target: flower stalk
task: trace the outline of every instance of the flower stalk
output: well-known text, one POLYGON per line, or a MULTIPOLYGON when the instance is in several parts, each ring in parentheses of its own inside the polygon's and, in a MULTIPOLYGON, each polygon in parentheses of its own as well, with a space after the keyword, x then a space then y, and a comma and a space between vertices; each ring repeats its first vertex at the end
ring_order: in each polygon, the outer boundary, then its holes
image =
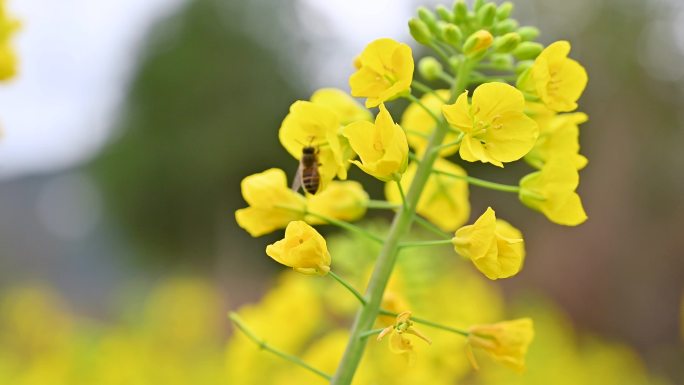
MULTIPOLYGON (((367 303, 357 313, 348 343, 339 366, 331 381, 331 385, 350 385, 362 357, 365 347, 365 340, 359 338, 362 334, 372 329, 379 312, 383 296, 398 254, 400 240, 408 233, 415 216, 414 210, 438 156, 436 152, 429 150, 441 144, 448 131, 446 123, 441 117, 429 140, 425 154, 419 165, 411 185, 406 195, 406 205, 399 209, 394 218, 389 232, 379 255, 366 292, 367 303)), ((467 84, 471 64, 467 59, 460 63, 455 83, 452 88, 451 99, 455 100, 455 97, 464 91, 467 84)))

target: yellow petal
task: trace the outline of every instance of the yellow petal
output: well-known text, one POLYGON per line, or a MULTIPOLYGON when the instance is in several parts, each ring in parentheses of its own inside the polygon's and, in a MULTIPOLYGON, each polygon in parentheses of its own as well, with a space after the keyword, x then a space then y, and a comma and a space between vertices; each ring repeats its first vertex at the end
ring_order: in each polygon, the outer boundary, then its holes
POLYGON ((451 105, 446 105, 442 107, 443 114, 450 126, 466 133, 472 132, 473 126, 473 120, 470 113, 470 107, 468 103, 468 92, 464 91, 457 99, 455 103, 451 105))
POLYGON ((505 83, 495 82, 491 82, 480 85, 476 88, 473 94, 472 104, 473 108, 473 115, 479 120, 490 122, 497 116, 511 111, 516 112, 522 112, 525 105, 524 95, 514 87, 505 83))

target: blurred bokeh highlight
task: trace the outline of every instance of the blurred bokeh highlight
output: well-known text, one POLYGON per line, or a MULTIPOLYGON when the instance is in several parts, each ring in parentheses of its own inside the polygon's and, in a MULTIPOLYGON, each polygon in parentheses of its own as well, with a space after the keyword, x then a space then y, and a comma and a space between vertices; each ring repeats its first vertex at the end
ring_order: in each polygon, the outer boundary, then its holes
MULTIPOLYGON (((259 368, 254 362, 261 361, 279 384, 302 374, 231 335, 225 312, 259 300, 269 288, 278 287, 269 297, 303 291, 321 308, 306 321, 315 324, 281 343, 314 358, 316 348, 337 352, 343 336, 308 346, 310 336, 337 327, 322 314, 347 314, 349 309, 327 309, 326 296, 347 297, 327 282, 295 282, 264 254, 264 247, 279 237, 279 233, 254 239, 236 225, 233 212, 244 206, 239 185, 242 178, 274 166, 295 172, 297 164, 279 145, 276 132, 292 101, 309 98, 314 89, 331 86, 346 89, 352 59, 366 43, 381 36, 411 42, 405 23, 418 5, 433 5, 439 2, 391 1, 239 0, 71 1, 48 4, 34 0, 11 0, 6 6, 23 24, 16 38, 20 63, 18 77, 0 85, 0 378, 13 384, 80 383, 124 384, 261 383, 256 378, 230 381, 259 368), (232 352, 244 358, 243 369, 225 364, 232 352)), ((539 328, 528 365, 532 368, 524 380, 485 366, 480 377, 463 377, 462 358, 453 358, 453 370, 439 379, 445 383, 495 383, 546 384, 551 372, 575 384, 684 383, 684 333, 681 315, 684 290, 684 83, 684 3, 677 0, 516 0, 513 16, 522 23, 539 26, 545 44, 563 38, 573 43, 573 54, 588 70, 590 82, 579 106, 590 118, 581 128, 582 153, 589 159, 579 190, 590 220, 576 228, 561 228, 522 206, 516 198, 472 187, 473 213, 482 213, 490 201, 504 217, 512 217, 526 236, 527 258, 522 274, 502 282, 481 282, 463 272, 471 268, 462 262, 441 270, 454 276, 439 278, 459 293, 459 279, 495 305, 489 311, 479 310, 473 321, 490 322, 501 314, 532 315, 539 328), (571 377, 573 371, 582 371, 586 377, 571 377)), ((255 322, 294 315, 271 297, 250 312, 255 322)), ((516 183, 526 166, 513 164, 517 177, 468 164, 478 175, 505 183, 516 183)), ((382 186, 352 168, 350 178, 362 181, 373 198, 382 198, 382 186)), ((447 307, 445 299, 418 293, 414 298, 426 311, 447 307)), ((453 306, 477 307, 472 298, 456 298, 453 306)), ((339 255, 354 255, 351 246, 339 240, 339 255)), ((431 353, 425 365, 452 358, 431 353)), ((277 342, 278 329, 263 332, 277 342)), ((334 236, 339 231, 323 227, 324 234, 334 236)))

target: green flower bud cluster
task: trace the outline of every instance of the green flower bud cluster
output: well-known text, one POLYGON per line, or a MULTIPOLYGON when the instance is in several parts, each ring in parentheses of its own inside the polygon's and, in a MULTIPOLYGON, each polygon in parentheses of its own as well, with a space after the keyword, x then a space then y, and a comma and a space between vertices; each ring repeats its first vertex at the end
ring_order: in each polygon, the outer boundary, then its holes
MULTIPOLYGON (((441 53, 446 62, 452 65, 458 61, 451 59, 462 54, 471 59, 482 61, 488 58, 491 69, 496 70, 514 71, 521 74, 530 65, 529 61, 535 59, 544 48, 541 44, 534 41, 539 35, 539 29, 529 26, 520 26, 517 20, 511 17, 514 8, 512 2, 506 1, 498 5, 492 1, 476 0, 470 8, 464 0, 457 0, 451 8, 439 4, 434 10, 423 7, 418 8, 416 16, 408 21, 410 33, 417 42, 432 48, 441 53)), ((425 78, 429 80, 436 78, 432 63, 424 68, 430 70, 425 78)))

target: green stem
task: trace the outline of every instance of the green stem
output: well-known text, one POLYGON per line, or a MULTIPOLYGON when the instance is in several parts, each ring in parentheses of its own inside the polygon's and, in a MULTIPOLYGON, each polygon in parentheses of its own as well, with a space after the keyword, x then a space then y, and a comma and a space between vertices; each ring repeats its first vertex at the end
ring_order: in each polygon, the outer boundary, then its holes
POLYGON ((228 316, 229 318, 235 325, 241 331, 261 349, 268 351, 284 359, 302 367, 323 378, 329 381, 331 380, 331 376, 318 369, 313 367, 299 358, 281 351, 271 346, 266 342, 255 334, 243 321, 238 315, 238 313, 230 312, 228 316))
MULTIPOLYGON (((343 357, 331 381, 331 385, 350 385, 365 349, 365 341, 359 338, 362 334, 372 329, 379 312, 382 299, 399 251, 398 245, 400 241, 408 232, 415 216, 415 208, 437 158, 438 154, 429 150, 442 143, 448 131, 447 125, 443 119, 437 119, 438 123, 428 142, 424 157, 418 166, 410 187, 406 195, 406 206, 399 209, 396 213, 389 232, 377 259, 370 281, 366 290, 367 303, 357 313, 343 357)), ((468 81, 471 63, 465 59, 459 66, 456 82, 452 85, 450 102, 453 103, 457 95, 464 91, 468 81)))
MULTIPOLYGON (((460 329, 447 326, 421 318, 411 316, 411 320, 426 325, 436 328, 453 332, 459 334, 468 336, 468 333, 460 329)), ((365 300, 357 290, 353 288, 353 286, 338 275, 333 275, 332 271, 328 273, 339 283, 354 295, 358 299, 361 304, 365 306, 367 302, 365 300)), ((384 329, 373 329, 360 334, 360 338, 365 338, 369 335, 376 334, 384 329)), ((378 314, 396 317, 399 314, 385 309, 380 308, 378 314)))
POLYGON ((442 120, 435 113, 426 106, 417 98, 414 95, 410 94, 406 94, 404 97, 414 103, 418 105, 425 111, 430 115, 435 122, 439 122, 442 120))
POLYGON ((366 300, 361 293, 360 293, 349 283, 331 270, 327 273, 357 298, 362 305, 366 305, 367 301, 366 300))
POLYGON ((450 234, 442 230, 438 227, 429 221, 423 218, 418 215, 416 215, 414 219, 417 224, 429 231, 430 231, 443 238, 450 239, 453 237, 453 234, 450 234))
POLYGON ((346 230, 366 237, 369 239, 382 244, 385 240, 383 238, 353 224, 320 214, 311 211, 307 211, 306 214, 307 215, 320 219, 332 225, 337 226, 346 230))
POLYGON ((381 200, 369 200, 367 203, 367 207, 371 209, 391 209, 391 210, 400 208, 402 206, 393 203, 381 200))
MULTIPOLYGON (((411 321, 438 329, 439 329, 451 332, 467 337, 470 333, 467 331, 460 329, 441 324, 425 319, 417 317, 411 316, 410 319, 411 321)), ((382 310, 379 312, 383 315, 392 316, 396 316, 399 314, 397 313, 385 310, 382 310)))
POLYGON ((469 176, 456 174, 439 170, 433 170, 433 173, 449 176, 455 178, 464 180, 473 185, 474 185, 494 190, 513 193, 519 193, 520 187, 516 185, 509 185, 492 182, 477 178, 469 176))
POLYGON ((406 196, 403 187, 401 184, 401 175, 396 174, 398 175, 395 175, 394 181, 397 186, 402 201, 402 205, 404 209, 405 209, 409 208, 407 207, 406 196))
POLYGON ((384 330, 384 328, 380 328, 376 329, 373 329, 360 334, 359 338, 361 339, 365 339, 373 335, 378 334, 384 330))
POLYGON ((418 241, 401 242, 399 245, 400 248, 421 247, 437 246, 444 245, 451 245, 452 243, 451 239, 445 239, 443 240, 418 241))
POLYGON ((446 73, 444 72, 440 72, 438 76, 441 79, 451 86, 452 85, 454 84, 455 80, 455 79, 446 73))
POLYGON ((464 132, 460 132, 459 135, 456 140, 455 140, 451 142, 440 145, 433 148, 432 151, 438 152, 445 148, 447 148, 453 146, 460 145, 461 142, 464 136, 464 132))
POLYGON ((445 64, 449 65, 450 60, 450 56, 443 49, 433 42, 432 42, 427 45, 431 48, 436 52, 445 63, 445 64))
POLYGON ((425 94, 429 93, 434 95, 436 97, 443 102, 444 102, 448 101, 442 97, 434 90, 432 88, 421 82, 416 80, 412 80, 412 86, 414 87, 425 94))

